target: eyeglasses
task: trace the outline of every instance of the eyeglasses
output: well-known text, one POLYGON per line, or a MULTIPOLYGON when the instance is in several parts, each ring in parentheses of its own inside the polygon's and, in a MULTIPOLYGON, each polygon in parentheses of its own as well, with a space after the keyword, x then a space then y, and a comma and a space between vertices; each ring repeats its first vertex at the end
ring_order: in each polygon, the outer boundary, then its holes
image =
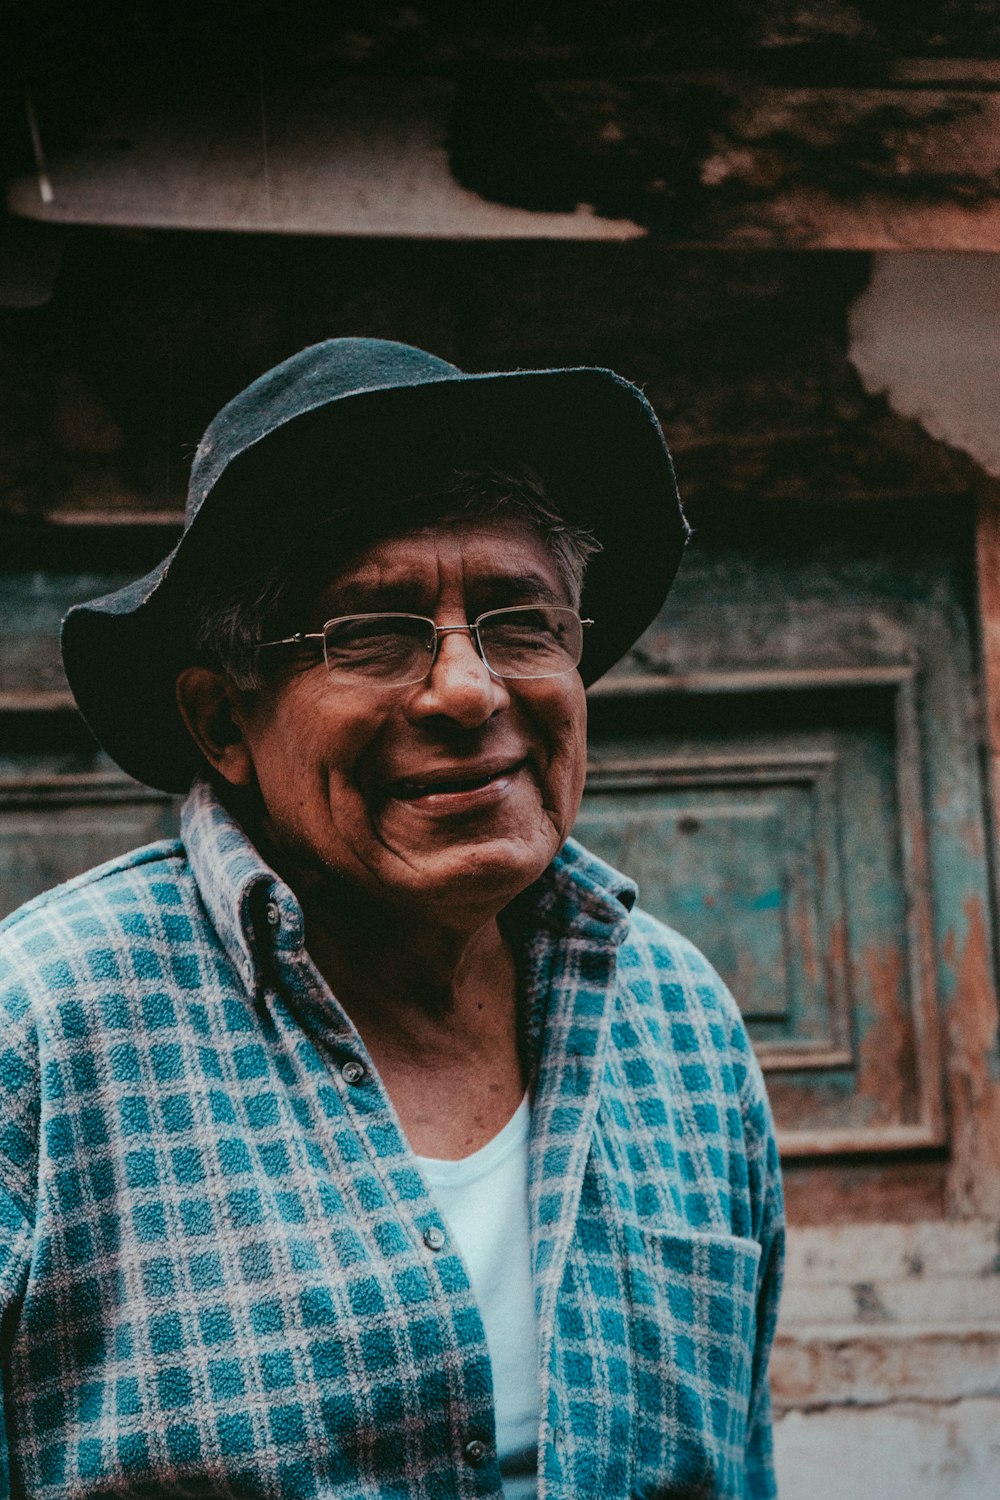
POLYGON ((536 605, 488 610, 466 625, 440 626, 429 618, 407 613, 374 613, 343 616, 327 621, 320 632, 303 633, 259 644, 261 649, 288 646, 303 646, 321 642, 328 673, 335 682, 368 682, 388 686, 404 686, 419 683, 429 675, 436 661, 441 637, 451 633, 468 633, 479 655, 493 676, 505 679, 541 679, 569 673, 578 665, 582 655, 584 629, 594 623, 567 606, 536 605))

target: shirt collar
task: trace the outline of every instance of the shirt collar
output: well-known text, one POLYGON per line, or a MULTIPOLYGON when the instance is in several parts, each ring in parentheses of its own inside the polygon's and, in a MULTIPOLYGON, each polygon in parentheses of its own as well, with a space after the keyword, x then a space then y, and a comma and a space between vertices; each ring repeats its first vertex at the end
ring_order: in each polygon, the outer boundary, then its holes
POLYGON ((638 897, 636 884, 570 838, 541 877, 513 904, 519 919, 557 935, 568 935, 614 949, 622 942, 629 928, 631 911, 638 897))
POLYGON ((263 964, 276 949, 284 954, 300 950, 304 939, 304 917, 295 894, 267 864, 240 825, 222 803, 208 779, 196 778, 181 811, 181 835, 202 900, 226 952, 252 990, 261 982, 263 964))
POLYGON ((610 1018, 617 951, 630 929, 630 914, 639 893, 635 884, 573 840, 569 840, 542 876, 512 904, 505 915, 512 929, 521 964, 521 991, 525 1007, 522 1019, 524 1043, 537 1089, 545 1036, 549 1037, 550 1063, 559 1054, 562 1029, 551 1030, 549 1022, 557 1011, 569 1026, 580 1003, 587 1009, 593 1022, 596 1002, 603 1018, 610 1018))

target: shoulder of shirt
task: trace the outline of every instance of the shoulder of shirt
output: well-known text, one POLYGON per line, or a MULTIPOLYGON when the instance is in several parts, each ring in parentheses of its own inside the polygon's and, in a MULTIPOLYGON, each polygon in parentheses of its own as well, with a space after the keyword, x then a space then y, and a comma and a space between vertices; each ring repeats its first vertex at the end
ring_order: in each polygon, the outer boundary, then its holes
POLYGON ((644 960, 671 972, 682 964, 691 979, 727 994, 726 986, 710 962, 696 945, 675 929, 637 904, 632 910, 629 937, 630 944, 644 960))
MULTIPOLYGON (((746 1025, 732 993, 705 955, 687 938, 637 905, 632 911, 629 932, 619 953, 619 980, 640 1007, 669 1013, 672 1021, 684 1014, 694 1022, 701 1048, 710 1045, 717 1054, 726 1055, 735 1069, 737 1087, 742 1092, 748 1086, 762 1089, 746 1025)), ((670 1029, 676 1034, 676 1023, 670 1029)))
POLYGON ((686 937, 641 907, 636 905, 632 910, 628 933, 622 946, 621 965, 625 971, 639 970, 652 980, 662 985, 679 985, 702 1005, 727 1012, 736 1005, 725 983, 704 954, 686 937))
POLYGON ((177 839, 160 841, 143 846, 109 860, 43 892, 22 905, 0 922, 0 958, 12 942, 17 945, 19 939, 29 931, 33 934, 48 925, 54 926, 77 907, 86 907, 89 915, 96 915, 104 905, 110 913, 117 899, 127 898, 128 892, 148 887, 150 881, 161 875, 173 880, 189 879, 188 859, 183 844, 177 839))
POLYGON ((554 866, 563 882, 570 881, 576 901, 617 912, 623 931, 617 964, 619 980, 641 1009, 698 1015, 701 1036, 710 1038, 720 1052, 735 1053, 741 1065, 753 1057, 750 1042, 736 1002, 712 964, 690 940, 637 904, 639 892, 634 882, 573 839, 568 840, 554 866))
POLYGON ((581 893, 600 897, 628 918, 621 952, 625 967, 641 966, 654 973, 675 979, 682 974, 687 981, 716 994, 722 1004, 734 1004, 724 982, 698 948, 680 933, 636 904, 639 892, 634 882, 571 838, 564 846, 553 868, 565 879, 571 879, 578 900, 581 893))
POLYGON ((100 996, 108 975, 120 973, 120 954, 135 943, 129 928, 158 907, 161 883, 169 887, 170 901, 186 901, 185 888, 193 882, 182 845, 174 840, 145 846, 89 870, 25 903, 0 925, 0 1176, 3 1188, 30 1221, 35 1191, 34 1178, 42 1070, 66 1035, 76 1035, 84 1013, 100 996))

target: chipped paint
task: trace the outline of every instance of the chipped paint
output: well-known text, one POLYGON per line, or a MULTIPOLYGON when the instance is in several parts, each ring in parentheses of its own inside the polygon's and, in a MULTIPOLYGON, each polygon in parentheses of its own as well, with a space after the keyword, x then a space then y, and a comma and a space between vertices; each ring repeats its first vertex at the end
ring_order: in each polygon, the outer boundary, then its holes
POLYGON ((778 1334, 772 1361, 772 1394, 777 1411, 806 1410, 836 1406, 876 1406, 889 1402, 911 1399, 935 1402, 971 1397, 1000 1397, 1000 1329, 902 1329, 898 1327, 863 1330, 844 1328, 828 1330, 812 1329, 793 1336, 778 1334))
POLYGON ((917 1080, 912 1017, 906 1003, 906 959, 897 947, 866 950, 860 960, 867 977, 873 1021, 862 1037, 859 1048, 859 1070, 861 1087, 872 1102, 874 1118, 895 1121, 904 1121, 912 1117, 917 1080))
POLYGON ((957 990, 946 1008, 946 1021, 951 1058, 949 1094, 952 1154, 948 1186, 949 1209, 957 1214, 1000 1213, 1000 1071, 998 1067, 998 1006, 987 939, 986 917, 981 901, 971 896, 964 901, 966 929, 957 960, 957 990))

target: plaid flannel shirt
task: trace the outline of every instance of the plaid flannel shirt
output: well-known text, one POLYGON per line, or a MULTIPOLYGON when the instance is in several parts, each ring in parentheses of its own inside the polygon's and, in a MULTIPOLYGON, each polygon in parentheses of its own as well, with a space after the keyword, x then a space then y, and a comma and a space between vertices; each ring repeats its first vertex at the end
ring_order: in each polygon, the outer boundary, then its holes
MULTIPOLYGON (((182 837, 110 862, 21 908, 0 929, 0 1320, 5 1444, 0 1441, 0 1492, 36 1497, 209 1496, 419 1500, 500 1500, 487 1343, 466 1272, 360 1038, 304 951, 300 905, 201 782, 184 806, 182 837)), ((733 1001, 694 948, 633 907, 635 887, 572 842, 506 916, 519 958, 532 1077, 530 1196, 540 1355, 539 1494, 567 1500, 663 1495, 767 1497, 773 1490, 766 1367, 780 1276, 782 1213, 776 1153, 763 1085, 733 1001)))

